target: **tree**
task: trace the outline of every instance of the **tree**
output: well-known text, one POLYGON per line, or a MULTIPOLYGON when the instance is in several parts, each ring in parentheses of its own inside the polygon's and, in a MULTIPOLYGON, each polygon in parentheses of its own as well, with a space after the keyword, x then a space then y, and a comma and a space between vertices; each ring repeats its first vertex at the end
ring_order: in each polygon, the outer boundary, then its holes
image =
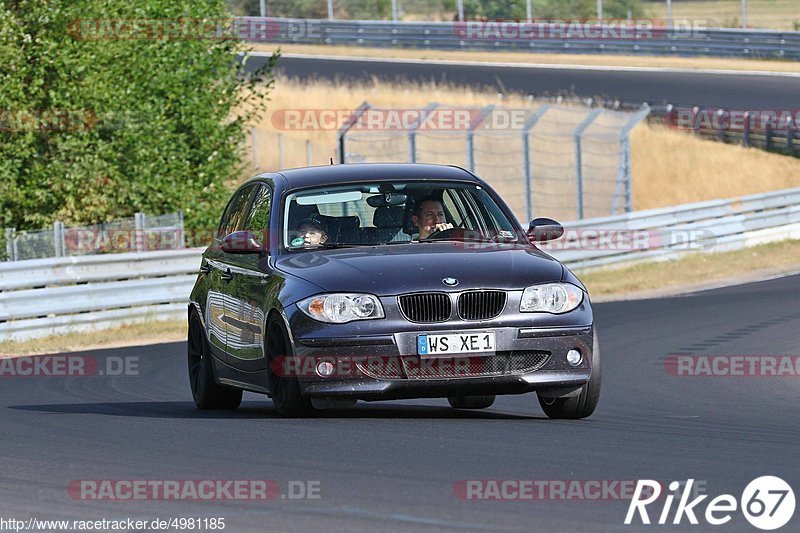
POLYGON ((187 228, 199 230, 215 226, 232 184, 241 176, 246 123, 257 118, 264 110, 277 54, 263 70, 249 76, 234 58, 243 45, 229 29, 221 38, 213 38, 215 25, 226 29, 227 11, 225 0, 13 0, 0 5, 0 165, 0 225, 22 229, 46 226, 56 219, 71 223, 97 223, 142 211, 156 213, 184 210, 187 228), (171 32, 163 23, 183 19, 171 32))

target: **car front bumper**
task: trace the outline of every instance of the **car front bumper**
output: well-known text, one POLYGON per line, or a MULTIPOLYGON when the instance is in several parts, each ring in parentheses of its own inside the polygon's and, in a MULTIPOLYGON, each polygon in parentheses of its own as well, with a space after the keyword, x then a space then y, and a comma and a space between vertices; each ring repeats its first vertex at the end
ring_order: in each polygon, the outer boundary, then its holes
POLYGON ((308 362, 298 376, 303 394, 313 398, 376 400, 430 397, 518 394, 534 391, 556 396, 568 394, 578 389, 591 378, 593 326, 587 325, 575 327, 473 327, 455 330, 441 329, 430 333, 454 331, 460 333, 493 331, 496 339, 496 352, 489 354, 465 354, 427 357, 417 355, 417 336, 424 332, 420 330, 381 335, 366 335, 342 337, 299 337, 294 339, 295 354, 298 359, 308 362), (316 365, 323 360, 331 362, 335 370, 330 377, 322 377, 316 373, 316 365), (566 361, 567 351, 578 349, 583 356, 580 364, 572 365, 566 361))

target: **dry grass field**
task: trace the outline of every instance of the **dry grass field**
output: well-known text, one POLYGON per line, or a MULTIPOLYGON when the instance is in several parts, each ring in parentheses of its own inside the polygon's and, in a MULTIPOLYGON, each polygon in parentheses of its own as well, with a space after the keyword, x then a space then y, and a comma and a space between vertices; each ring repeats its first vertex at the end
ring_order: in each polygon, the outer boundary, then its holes
MULTIPOLYGON (((800 186, 800 160, 762 151, 700 139, 686 133, 642 123, 634 131, 632 137, 632 157, 635 209, 645 209, 720 198, 737 196, 785 188, 800 186)), ((279 169, 278 130, 272 124, 273 114, 289 109, 354 109, 365 100, 377 107, 420 108, 433 101, 461 106, 476 107, 494 103, 510 107, 535 107, 541 104, 519 95, 502 96, 495 93, 483 93, 467 88, 430 83, 423 85, 397 85, 374 81, 360 86, 322 82, 301 84, 287 78, 279 78, 271 96, 270 111, 256 127, 256 153, 259 171, 279 169)), ((336 160, 337 133, 335 129, 321 130, 282 130, 284 150, 283 168, 306 166, 306 139, 312 143, 312 164, 327 164, 331 156, 336 160)), ((520 194, 519 185, 501 182, 502 176, 485 174, 481 176, 497 187, 504 196, 520 194)), ((460 153, 451 157, 442 156, 440 163, 465 164, 460 153)), ((497 157, 502 159, 503 147, 497 146, 497 157)), ((463 146, 463 139, 452 146, 463 146)))

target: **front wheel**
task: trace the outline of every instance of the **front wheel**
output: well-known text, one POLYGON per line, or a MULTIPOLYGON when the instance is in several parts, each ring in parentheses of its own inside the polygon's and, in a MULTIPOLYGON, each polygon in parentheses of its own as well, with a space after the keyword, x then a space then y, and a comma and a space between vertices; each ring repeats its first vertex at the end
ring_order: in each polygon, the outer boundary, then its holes
POLYGON ((483 409, 491 407, 496 399, 496 395, 484 395, 480 396, 462 396, 448 397, 448 401, 451 407, 458 409, 483 409))
POLYGON ((200 409, 237 409, 241 403, 243 390, 221 386, 215 382, 214 378, 212 357, 201 321, 198 315, 193 312, 189 320, 188 343, 188 370, 192 394, 196 406, 200 409))
POLYGON ((268 362, 268 377, 273 404, 279 414, 286 417, 302 417, 311 416, 315 411, 309 398, 302 395, 297 377, 292 375, 283 375, 279 369, 277 373, 273 369, 287 368, 289 365, 281 364, 286 358, 291 356, 289 337, 279 318, 274 317, 269 320, 267 328, 266 351, 268 362))
POLYGON ((554 419, 579 419, 588 417, 593 413, 599 400, 601 385, 600 360, 600 354, 597 336, 595 331, 593 342, 592 355, 592 370, 590 379, 581 389, 579 395, 566 398, 547 398, 539 396, 540 406, 548 417, 554 419))

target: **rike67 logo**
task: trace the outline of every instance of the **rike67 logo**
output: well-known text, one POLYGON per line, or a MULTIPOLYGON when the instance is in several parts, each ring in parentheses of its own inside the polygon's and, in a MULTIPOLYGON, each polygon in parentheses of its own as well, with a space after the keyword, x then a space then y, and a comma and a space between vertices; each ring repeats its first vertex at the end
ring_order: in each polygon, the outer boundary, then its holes
MULTIPOLYGON (((684 516, 692 526, 700 524, 698 517, 704 519, 707 524, 716 526, 726 524, 732 520, 732 515, 739 508, 746 519, 752 526, 762 530, 775 530, 787 524, 791 519, 795 510, 795 496, 791 486, 782 479, 774 476, 762 476, 751 481, 745 488, 739 500, 729 494, 723 494, 715 497, 706 503, 704 513, 701 505, 708 496, 700 495, 691 500, 693 479, 689 479, 685 484, 677 481, 671 482, 668 487, 670 492, 663 500, 663 506, 658 516, 654 516, 655 523, 661 525, 669 524, 676 525, 681 524, 684 516), (673 512, 672 507, 677 497, 678 501, 673 512), (682 486, 682 492, 678 493, 682 486)), ((661 498, 662 492, 661 484, 654 480, 638 480, 624 523, 628 525, 635 523, 637 515, 642 524, 649 525, 651 520, 647 507, 661 498)))

